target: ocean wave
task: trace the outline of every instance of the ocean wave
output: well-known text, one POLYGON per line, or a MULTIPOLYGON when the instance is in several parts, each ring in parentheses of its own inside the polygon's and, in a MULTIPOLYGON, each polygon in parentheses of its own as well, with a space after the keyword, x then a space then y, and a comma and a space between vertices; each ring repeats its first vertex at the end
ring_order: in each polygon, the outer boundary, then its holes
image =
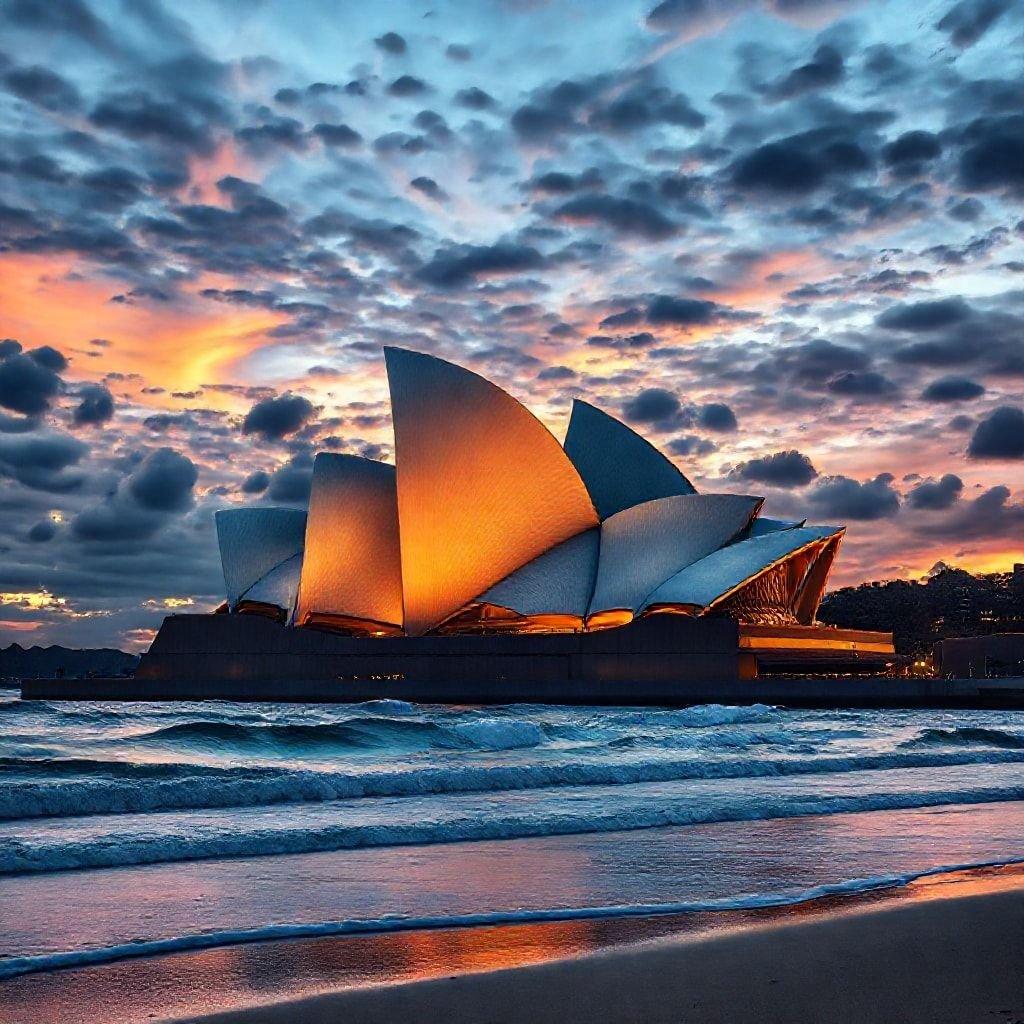
POLYGON ((275 819, 265 816, 184 819, 177 814, 155 823, 149 814, 122 827, 91 829, 78 834, 66 827, 22 835, 7 833, 0 848, 0 874, 40 873, 217 858, 279 855, 372 847, 447 843, 617 831, 729 821, 745 821, 969 803, 987 803, 1024 799, 1024 783, 968 785, 945 788, 929 785, 899 791, 867 788, 869 780, 862 778, 860 793, 846 786, 832 793, 797 786, 771 791, 696 792, 684 788, 675 793, 630 792, 613 801, 604 793, 574 792, 546 801, 533 802, 460 799, 417 804, 406 821, 394 800, 370 801, 374 806, 361 810, 350 801, 325 809, 321 815, 288 816, 275 819))
POLYGON ((902 743, 902 747, 915 747, 936 745, 973 746, 985 746, 1006 749, 1024 749, 1024 736, 994 728, 964 726, 947 729, 937 728, 922 729, 917 736, 902 743))
POLYGON ((136 941, 116 945, 0 959, 0 980, 40 972, 106 964, 123 960, 259 942, 472 927, 531 924, 633 917, 665 916, 692 913, 763 909, 796 905, 830 897, 847 896, 908 885, 918 879, 967 870, 1010 866, 1024 861, 1014 858, 959 863, 934 867, 919 872, 872 876, 816 886, 795 892, 775 894, 754 894, 705 900, 500 911, 453 915, 389 916, 303 923, 280 923, 252 928, 209 931, 161 939, 136 941))
POLYGON ((709 759, 697 751, 695 757, 620 761, 575 760, 556 763, 509 764, 413 765, 391 769, 346 767, 344 771, 309 770, 266 766, 217 767, 191 764, 137 763, 83 759, 0 759, 0 766, 12 768, 12 776, 0 782, 0 820, 107 815, 327 802, 344 799, 419 796, 596 786, 626 786, 651 782, 828 775, 860 771, 1024 762, 1024 751, 963 749, 955 751, 909 751, 857 756, 709 759))

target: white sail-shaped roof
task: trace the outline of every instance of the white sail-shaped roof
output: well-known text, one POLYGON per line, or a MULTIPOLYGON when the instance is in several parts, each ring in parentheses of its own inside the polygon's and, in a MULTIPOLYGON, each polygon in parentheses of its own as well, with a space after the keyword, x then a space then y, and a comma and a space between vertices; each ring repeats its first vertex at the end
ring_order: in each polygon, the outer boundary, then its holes
POLYGON ((745 529, 762 504, 763 498, 728 494, 692 494, 656 499, 618 513, 603 522, 597 580, 590 608, 590 621, 597 626, 627 621, 641 609, 644 599, 670 576, 728 543, 745 529))
POLYGON ((804 525, 807 520, 791 521, 773 519, 759 516, 750 525, 744 539, 762 536, 766 534, 793 529, 804 525))
POLYGON ((305 511, 293 509, 266 507, 222 509, 214 514, 227 597, 228 607, 233 609, 242 595, 276 566, 303 550, 307 516, 305 511))
POLYGON ((673 463, 646 440, 623 423, 586 402, 574 400, 564 448, 583 480, 602 520, 632 506, 663 497, 695 493, 695 488, 673 463))
POLYGON ((812 526, 776 531, 723 547, 692 563, 668 579, 647 596, 643 603, 644 609, 662 606, 679 606, 705 610, 724 600, 784 560, 794 557, 806 549, 827 548, 832 541, 832 555, 844 528, 825 526, 812 526))
POLYGON ((397 632, 402 624, 402 583, 394 466, 346 454, 320 453, 315 457, 304 555, 295 620, 300 625, 316 624, 354 631, 397 632))
POLYGON ((281 610, 285 622, 290 620, 296 604, 303 558, 301 553, 292 556, 277 565, 240 596, 238 604, 243 611, 247 605, 281 610))
POLYGON ((506 577, 478 598, 476 603, 493 605, 512 610, 525 617, 543 615, 565 615, 583 619, 587 612, 595 581, 598 561, 599 530, 594 527, 556 546, 506 577))
POLYGON ((405 628, 409 634, 422 634, 451 615, 507 575, 556 545, 597 524, 598 517, 582 480, 556 439, 530 412, 504 391, 470 371, 430 356, 397 348, 385 348, 394 426, 405 628))

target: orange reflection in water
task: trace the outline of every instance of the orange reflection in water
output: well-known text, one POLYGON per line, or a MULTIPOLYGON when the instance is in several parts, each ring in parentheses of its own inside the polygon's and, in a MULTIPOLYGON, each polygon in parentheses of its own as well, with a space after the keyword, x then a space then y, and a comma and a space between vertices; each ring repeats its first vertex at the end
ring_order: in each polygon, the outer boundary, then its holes
POLYGON ((948 873, 920 879, 900 888, 877 890, 850 896, 835 896, 795 905, 754 910, 430 930, 252 944, 115 963, 99 967, 28 976, 0 984, 0 1018, 7 1024, 138 1024, 298 998, 349 988, 413 981, 455 974, 487 971, 551 961, 610 947, 652 940, 695 941, 709 934, 780 925, 830 914, 858 913, 877 905, 956 898, 1020 889, 1024 882, 1024 866, 1016 866, 948 873))

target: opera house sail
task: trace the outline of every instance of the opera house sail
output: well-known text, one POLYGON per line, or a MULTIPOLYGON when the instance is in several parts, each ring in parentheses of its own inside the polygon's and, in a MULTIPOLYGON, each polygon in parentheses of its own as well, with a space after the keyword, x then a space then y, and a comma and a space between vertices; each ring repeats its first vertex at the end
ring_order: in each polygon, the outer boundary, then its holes
MULTIPOLYGON (((431 355, 388 347, 385 352, 394 430, 394 465, 346 454, 321 453, 314 459, 309 512, 261 506, 223 510, 215 517, 227 595, 218 629, 256 638, 255 628, 283 630, 251 641, 294 656, 306 672, 326 672, 335 680, 415 678, 462 671, 500 680, 529 676, 644 679, 702 672, 740 679, 771 669, 773 664, 879 665, 892 655, 891 635, 838 630, 815 623, 816 612, 845 529, 761 517, 762 496, 700 492, 674 463, 624 423, 585 402, 574 400, 564 445, 516 399, 477 374, 431 355)), ((157 670, 161 650, 171 651, 159 636, 142 672, 157 670)), ((240 677, 253 670, 255 652, 238 651, 240 677)))

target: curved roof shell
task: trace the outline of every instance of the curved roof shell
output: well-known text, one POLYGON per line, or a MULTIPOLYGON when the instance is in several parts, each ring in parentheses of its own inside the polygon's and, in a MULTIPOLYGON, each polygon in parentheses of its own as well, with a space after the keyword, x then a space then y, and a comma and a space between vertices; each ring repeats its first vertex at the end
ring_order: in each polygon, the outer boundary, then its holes
POLYGON ((397 496, 406 633, 419 634, 428 631, 514 571, 560 543, 598 523, 598 517, 581 478, 555 438, 528 410, 504 391, 470 371, 431 356, 395 348, 384 349, 391 394, 397 470, 397 496))
POLYGON ((272 569, 240 596, 238 603, 239 610, 279 610, 284 621, 290 621, 296 605, 303 557, 301 552, 285 560, 272 569))
POLYGON ((695 488, 671 461, 647 441, 623 423, 586 402, 574 400, 564 446, 566 453, 578 471, 602 520, 630 507, 658 498, 695 493, 695 488))
POLYGON ((596 528, 583 532, 547 551, 502 580, 479 597, 476 603, 494 605, 514 611, 525 617, 553 614, 571 616, 582 620, 587 612, 596 577, 600 531, 596 528))
POLYGON ((394 466, 346 454, 320 453, 315 458, 304 554, 295 620, 299 624, 317 624, 352 631, 395 632, 402 624, 402 580, 394 466))
POLYGON ((613 625, 626 621, 641 610, 645 598, 669 577, 728 543, 745 530, 763 502, 759 497, 725 494, 691 494, 657 499, 622 511, 602 523, 600 552, 596 585, 589 612, 593 625, 613 625))
MULTIPOLYGON (((844 531, 842 527, 797 527, 773 532, 723 547, 694 562, 673 575, 647 596, 643 602, 643 609, 653 609, 659 606, 674 606, 704 611, 724 601, 779 564, 806 552, 810 554, 810 565, 796 591, 812 579, 815 565, 822 554, 829 557, 825 574, 844 531)), ((824 577, 812 584, 818 591, 818 599, 826 581, 824 577)), ((799 592, 788 595, 791 601, 799 600, 799 592)))
POLYGON ((282 562, 303 551, 307 514, 302 510, 267 507, 222 509, 214 515, 228 604, 233 609, 242 595, 269 572, 282 562))

